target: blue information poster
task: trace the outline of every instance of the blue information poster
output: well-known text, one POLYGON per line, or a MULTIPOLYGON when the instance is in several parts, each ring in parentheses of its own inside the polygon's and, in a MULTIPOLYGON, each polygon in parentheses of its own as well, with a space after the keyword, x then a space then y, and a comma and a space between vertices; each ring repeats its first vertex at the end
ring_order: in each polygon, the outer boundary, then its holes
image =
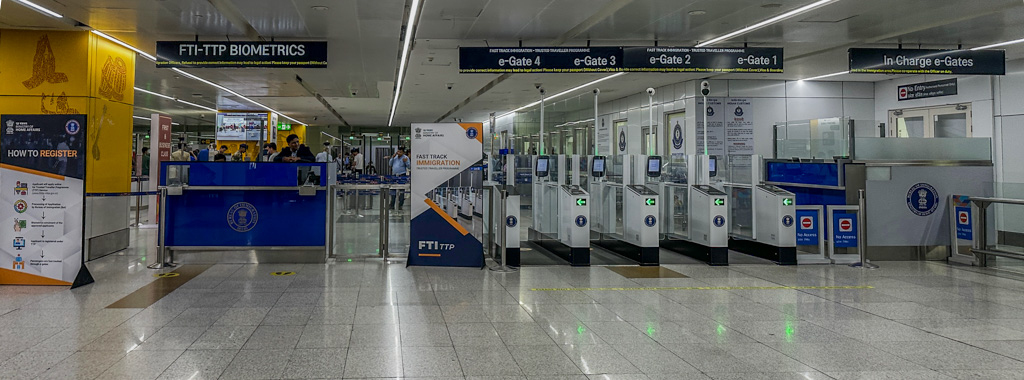
POLYGON ((797 224, 796 231, 796 244, 808 246, 813 245, 815 246, 819 244, 819 229, 818 212, 813 210, 797 210, 796 213, 797 224))
POLYGON ((957 239, 968 240, 973 240, 972 226, 971 209, 970 207, 955 207, 956 217, 956 231, 957 239))
POLYGON ((834 239, 833 246, 839 248, 856 247, 858 243, 857 232, 857 218, 856 214, 850 213, 834 213, 832 226, 834 239))

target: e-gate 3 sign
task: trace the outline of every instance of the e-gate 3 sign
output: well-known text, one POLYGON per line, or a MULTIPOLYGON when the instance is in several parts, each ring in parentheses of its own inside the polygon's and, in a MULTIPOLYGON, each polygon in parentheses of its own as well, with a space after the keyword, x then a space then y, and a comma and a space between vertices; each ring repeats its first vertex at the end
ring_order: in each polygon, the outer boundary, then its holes
POLYGON ((939 74, 962 75, 1005 75, 1005 52, 1000 50, 941 50, 919 49, 884 49, 854 48, 849 50, 850 68, 850 73, 887 74, 939 74))
POLYGON ((176 68, 260 67, 267 68, 283 67, 302 68, 327 68, 327 42, 296 41, 284 42, 242 42, 220 41, 158 41, 156 66, 160 68, 176 68))

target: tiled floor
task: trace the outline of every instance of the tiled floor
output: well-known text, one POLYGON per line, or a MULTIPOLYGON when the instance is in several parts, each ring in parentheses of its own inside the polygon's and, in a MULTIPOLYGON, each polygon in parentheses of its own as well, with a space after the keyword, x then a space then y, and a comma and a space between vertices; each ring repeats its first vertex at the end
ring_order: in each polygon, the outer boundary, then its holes
POLYGON ((144 268, 144 254, 108 256, 89 265, 99 282, 76 290, 45 287, 0 287, 0 378, 155 379, 377 378, 502 379, 1024 379, 1024 282, 939 263, 880 263, 883 268, 869 272, 842 266, 804 266, 738 265, 714 268, 701 265, 666 265, 690 278, 626 278, 606 268, 532 267, 508 275, 477 269, 425 268, 358 260, 324 265, 215 265, 146 309, 117 309, 105 307, 153 280, 155 271, 144 268), (599 290, 630 287, 696 288, 692 289, 599 290), (270 276, 273 271, 296 271, 294 276, 270 276), (874 288, 820 289, 829 286, 870 286, 874 288), (533 288, 587 288, 591 290, 537 290, 533 288))

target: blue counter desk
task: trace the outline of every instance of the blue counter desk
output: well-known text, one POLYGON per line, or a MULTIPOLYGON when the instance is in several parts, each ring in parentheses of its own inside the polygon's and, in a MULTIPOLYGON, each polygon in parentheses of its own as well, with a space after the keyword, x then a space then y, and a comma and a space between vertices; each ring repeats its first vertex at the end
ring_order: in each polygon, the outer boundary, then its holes
POLYGON ((326 260, 330 237, 328 218, 330 203, 328 180, 328 163, 236 163, 214 162, 163 162, 161 166, 161 180, 162 208, 160 228, 160 244, 166 251, 192 251, 188 261, 205 262, 290 262, 295 263, 322 262, 326 260), (242 253, 224 253, 232 251, 246 251, 242 253), (311 177, 310 172, 320 174, 311 177), (222 252, 215 255, 208 252, 222 252))

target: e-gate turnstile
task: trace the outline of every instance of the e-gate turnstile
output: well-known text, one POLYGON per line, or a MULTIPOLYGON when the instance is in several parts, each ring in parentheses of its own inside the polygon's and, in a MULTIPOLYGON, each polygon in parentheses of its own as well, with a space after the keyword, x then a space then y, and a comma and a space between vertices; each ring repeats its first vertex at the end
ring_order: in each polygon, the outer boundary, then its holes
POLYGON ((646 186, 646 178, 661 176, 661 156, 624 155, 614 157, 622 160, 620 183, 606 182, 599 177, 592 178, 591 187, 600 193, 596 202, 598 223, 592 229, 598 236, 593 244, 643 265, 659 265, 660 261, 659 254, 660 204, 658 191, 646 186), (621 222, 621 232, 618 230, 621 222))
POLYGON ((752 229, 753 240, 734 235, 729 244, 730 248, 746 254, 770 260, 780 265, 797 265, 796 238, 796 217, 795 194, 776 186, 764 184, 753 186, 752 203, 753 224, 752 229))
MULTIPOLYGON (((673 224, 685 222, 685 235, 674 233, 667 233, 659 244, 663 248, 699 260, 713 266, 728 265, 729 229, 728 223, 729 211, 727 194, 718 189, 706 184, 687 185, 679 184, 663 184, 663 187, 674 193, 673 202, 680 202, 686 211, 679 221, 673 220, 673 224)), ((709 183, 710 174, 715 172, 717 160, 709 156, 692 156, 687 156, 687 179, 696 179, 700 182, 709 183)), ((675 225, 672 230, 680 230, 675 225)))
POLYGON ((533 225, 529 232, 529 242, 537 249, 541 249, 561 258, 574 266, 583 266, 590 265, 590 194, 579 185, 579 169, 580 155, 559 155, 555 156, 537 156, 534 160, 534 176, 532 204, 533 225))

